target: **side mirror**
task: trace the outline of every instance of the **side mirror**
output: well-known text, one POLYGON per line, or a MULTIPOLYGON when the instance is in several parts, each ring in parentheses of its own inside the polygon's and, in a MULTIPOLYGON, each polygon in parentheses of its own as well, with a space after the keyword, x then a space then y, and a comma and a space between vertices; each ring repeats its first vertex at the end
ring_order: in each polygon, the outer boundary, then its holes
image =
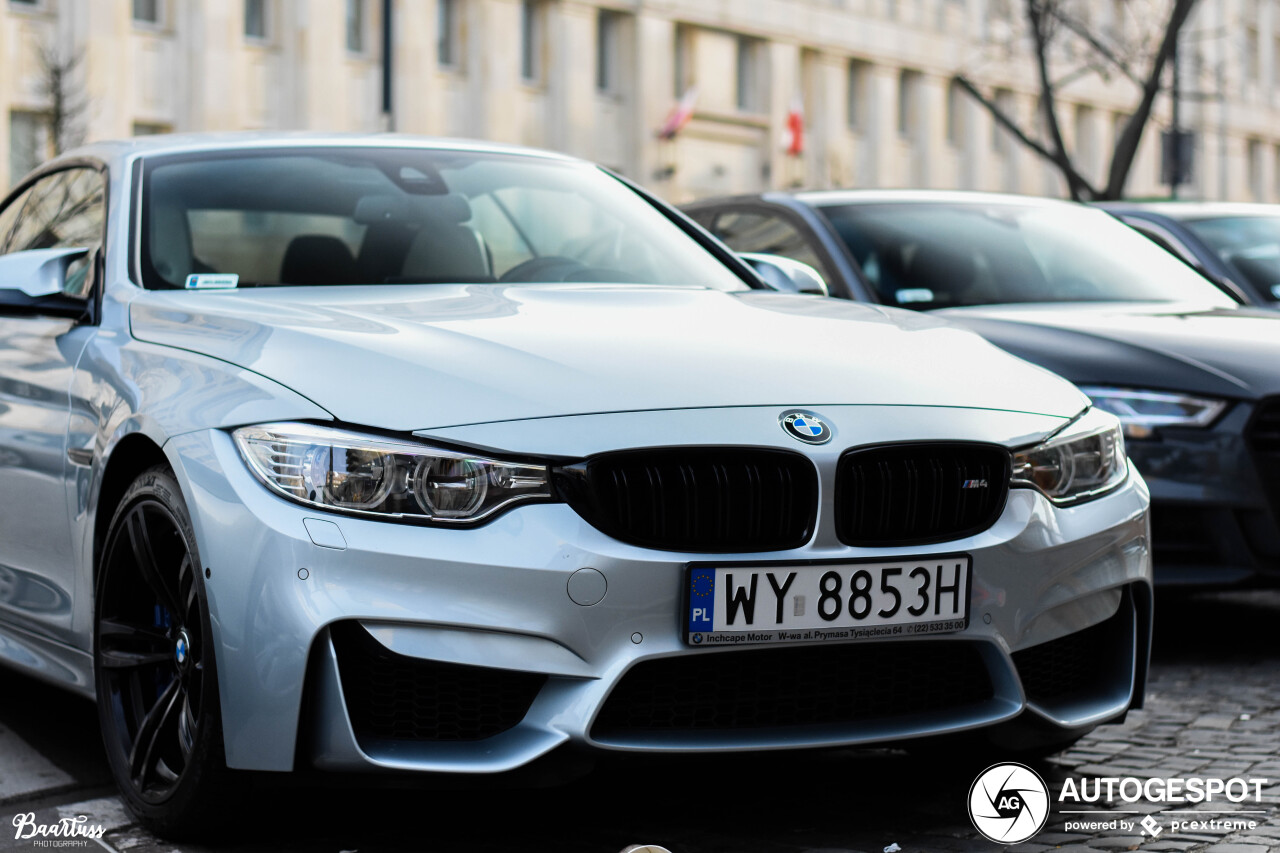
POLYGON ((739 253, 739 257, 753 268, 767 286, 776 291, 787 293, 798 293, 829 296, 828 286, 819 272, 811 266, 783 256, 761 253, 739 253))
POLYGON ((0 256, 0 290, 15 291, 33 299, 61 294, 64 289, 69 267, 74 262, 85 257, 90 251, 86 248, 60 248, 22 251, 0 256))
POLYGON ((64 248, 22 251, 0 256, 0 311, 25 314, 59 316, 80 320, 91 312, 92 304, 64 294, 70 268, 77 262, 86 260, 90 250, 86 248, 64 248))

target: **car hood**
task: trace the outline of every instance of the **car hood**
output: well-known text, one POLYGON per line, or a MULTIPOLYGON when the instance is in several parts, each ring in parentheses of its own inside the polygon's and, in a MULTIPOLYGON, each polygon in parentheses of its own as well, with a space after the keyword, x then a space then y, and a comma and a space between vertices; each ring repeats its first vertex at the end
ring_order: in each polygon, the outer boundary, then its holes
POLYGON ((1177 304, 1094 303, 984 306, 941 310, 931 313, 965 326, 1012 353, 1050 369, 1079 384, 1176 390, 1245 400, 1280 393, 1280 312, 1243 308, 1207 308, 1177 304))
POLYGON ((557 284, 324 287, 286 287, 214 292, 158 291, 139 293, 130 305, 131 333, 139 340, 199 352, 252 370, 303 394, 344 422, 404 430, 603 412, 742 406, 817 406, 825 404, 885 404, 987 408, 1071 418, 1088 402, 1070 383, 1006 354, 971 333, 923 315, 815 297, 756 292, 731 294, 691 287, 557 284))

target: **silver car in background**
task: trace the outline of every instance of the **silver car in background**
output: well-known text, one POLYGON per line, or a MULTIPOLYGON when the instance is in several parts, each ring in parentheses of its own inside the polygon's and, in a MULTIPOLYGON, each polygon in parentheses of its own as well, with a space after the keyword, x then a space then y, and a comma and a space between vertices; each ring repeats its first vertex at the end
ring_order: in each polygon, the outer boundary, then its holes
POLYGON ((1126 460, 1119 424, 1064 380, 997 350, 976 335, 909 312, 767 291, 749 268, 683 216, 591 164, 526 150, 393 137, 174 137, 93 146, 49 164, 18 187, 0 211, 0 661, 97 700, 108 758, 126 804, 154 829, 176 834, 208 818, 237 770, 500 774, 575 750, 683 753, 919 742, 929 736, 985 737, 1007 751, 1050 751, 1142 704, 1151 621, 1148 490, 1126 460))

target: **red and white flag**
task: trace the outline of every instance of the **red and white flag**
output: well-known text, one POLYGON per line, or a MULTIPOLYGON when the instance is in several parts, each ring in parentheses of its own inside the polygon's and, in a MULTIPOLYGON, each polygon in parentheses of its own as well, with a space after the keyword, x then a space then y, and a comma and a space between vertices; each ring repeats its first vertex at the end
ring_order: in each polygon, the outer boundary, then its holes
POLYGON ((665 140, 673 139, 689 121, 693 115, 698 93, 696 86, 690 86, 668 115, 658 132, 658 137, 665 140))
POLYGON ((792 101, 783 135, 783 145, 787 154, 794 157, 802 155, 804 151, 804 121, 802 98, 797 94, 792 101))

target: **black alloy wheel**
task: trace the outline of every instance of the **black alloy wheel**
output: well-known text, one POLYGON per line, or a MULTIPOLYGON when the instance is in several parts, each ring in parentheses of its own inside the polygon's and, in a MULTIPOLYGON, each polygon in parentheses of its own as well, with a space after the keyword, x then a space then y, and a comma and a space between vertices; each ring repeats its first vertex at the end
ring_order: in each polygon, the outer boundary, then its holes
POLYGON ((209 617, 200 565, 187 508, 171 472, 159 467, 141 475, 126 493, 111 523, 98 575, 95 623, 95 671, 100 723, 111 769, 127 806, 152 829, 174 836, 197 828, 217 800, 224 768, 209 617))

